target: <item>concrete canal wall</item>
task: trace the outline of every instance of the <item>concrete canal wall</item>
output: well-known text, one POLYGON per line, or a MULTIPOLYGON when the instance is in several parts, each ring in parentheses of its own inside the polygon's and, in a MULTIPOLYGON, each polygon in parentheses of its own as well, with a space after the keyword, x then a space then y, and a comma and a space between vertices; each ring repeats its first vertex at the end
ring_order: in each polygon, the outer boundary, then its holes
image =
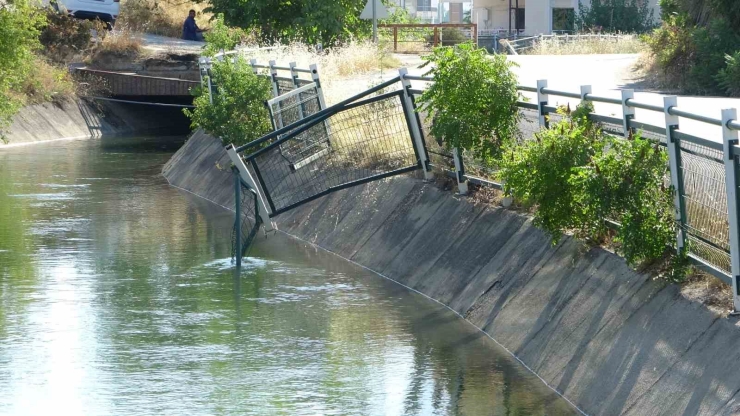
MULTIPOLYGON (((355 187, 326 196, 276 218, 280 230, 325 249, 416 290, 450 307, 513 353, 547 383, 590 415, 740 415, 740 330, 735 319, 719 317, 700 304, 685 299, 676 285, 665 285, 630 269, 619 257, 601 249, 587 249, 570 237, 556 246, 523 215, 504 209, 474 204, 412 177, 404 176, 355 187)), ((221 142, 197 132, 162 171, 171 183, 228 208, 233 207, 232 178, 221 142)))
POLYGON ((34 105, 25 107, 13 118, 13 122, 6 132, 7 144, 0 142, 0 150, 4 147, 18 145, 57 140, 90 138, 117 135, 158 133, 170 135, 182 135, 187 134, 189 124, 181 109, 173 107, 157 107, 100 101, 94 104, 85 100, 67 99, 59 102, 34 105))

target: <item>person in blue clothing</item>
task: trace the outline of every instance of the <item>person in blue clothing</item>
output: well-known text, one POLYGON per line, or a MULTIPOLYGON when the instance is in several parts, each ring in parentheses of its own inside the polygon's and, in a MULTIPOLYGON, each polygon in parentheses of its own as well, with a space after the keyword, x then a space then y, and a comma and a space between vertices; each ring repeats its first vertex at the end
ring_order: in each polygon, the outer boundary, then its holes
POLYGON ((190 10, 188 16, 183 25, 183 30, 182 39, 185 40, 198 41, 202 41, 203 37, 201 33, 204 31, 198 27, 195 21, 195 17, 196 13, 195 10, 190 10))

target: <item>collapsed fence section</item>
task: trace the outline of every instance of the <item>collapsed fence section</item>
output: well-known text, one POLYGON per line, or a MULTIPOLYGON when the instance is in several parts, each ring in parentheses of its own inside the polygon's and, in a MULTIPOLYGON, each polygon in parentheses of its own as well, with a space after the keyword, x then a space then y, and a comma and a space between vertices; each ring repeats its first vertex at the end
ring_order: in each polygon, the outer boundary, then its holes
POLYGON ((419 128, 417 115, 407 82, 399 84, 401 78, 397 77, 329 108, 321 109, 316 102, 316 91, 307 86, 293 91, 268 102, 275 125, 275 131, 239 148, 227 146, 227 151, 240 177, 253 191, 258 201, 256 214, 268 230, 272 226, 270 218, 330 193, 353 186, 417 170, 424 170, 426 178, 431 178, 428 154, 419 128))
MULTIPOLYGON (((621 90, 621 98, 604 97, 593 94, 590 86, 582 86, 579 92, 560 91, 548 88, 546 80, 540 80, 536 87, 518 86, 519 92, 533 96, 531 101, 523 98, 519 101, 521 141, 531 139, 540 129, 548 127, 550 122, 558 120, 557 107, 550 105, 550 96, 558 96, 582 102, 602 103, 621 107, 621 117, 590 113, 587 118, 599 124, 605 133, 626 138, 637 132, 667 148, 670 162, 670 176, 665 180, 675 191, 675 209, 678 232, 677 245, 680 251, 687 254, 690 261, 700 269, 732 285, 735 309, 740 311, 740 243, 737 196, 739 192, 736 172, 740 169, 738 138, 740 127, 734 110, 725 110, 721 119, 703 116, 679 110, 677 97, 664 97, 663 107, 636 101, 632 90, 621 90), (702 123, 707 126, 721 126, 723 133, 722 141, 715 141, 689 134, 679 128, 679 117, 702 123), (636 109, 664 114, 664 126, 646 123, 636 118, 636 109)), ((449 149, 429 139, 433 164, 458 181, 462 193, 466 189, 465 182, 503 189, 495 167, 476 159, 460 149, 449 149)), ((425 84, 433 82, 432 77, 406 76, 408 80, 417 82, 416 88, 411 90, 417 97, 423 93, 425 84)), ((424 122, 426 132, 430 123, 424 122)), ((421 115, 422 120, 429 119, 421 115)))

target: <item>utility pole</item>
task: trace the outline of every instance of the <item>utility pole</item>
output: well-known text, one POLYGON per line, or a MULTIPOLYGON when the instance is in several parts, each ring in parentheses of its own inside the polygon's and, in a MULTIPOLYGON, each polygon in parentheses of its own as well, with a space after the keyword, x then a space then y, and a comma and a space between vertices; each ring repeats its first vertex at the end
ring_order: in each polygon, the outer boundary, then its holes
POLYGON ((377 23, 377 11, 376 2, 375 0, 371 0, 372 2, 372 14, 373 36, 373 42, 377 44, 378 40, 377 31, 378 30, 377 23))

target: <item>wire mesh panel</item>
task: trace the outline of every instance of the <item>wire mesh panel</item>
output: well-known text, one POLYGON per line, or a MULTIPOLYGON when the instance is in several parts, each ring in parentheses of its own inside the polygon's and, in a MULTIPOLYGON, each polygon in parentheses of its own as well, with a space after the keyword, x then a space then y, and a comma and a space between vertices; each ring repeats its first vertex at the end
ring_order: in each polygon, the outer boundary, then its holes
POLYGON ((401 99, 402 91, 397 91, 341 107, 323 117, 309 119, 304 123, 299 123, 288 133, 261 151, 247 157, 264 187, 266 196, 275 216, 298 204, 315 198, 337 189, 380 177, 417 169, 419 165, 409 130, 409 122, 404 111, 401 99), (329 148, 309 158, 298 168, 283 153, 280 148, 293 146, 292 142, 319 141, 325 139, 332 144, 329 148), (326 129, 325 121, 331 125, 331 129, 326 129))
MULTIPOLYGON (((312 83, 268 101, 268 105, 275 130, 291 125, 322 110, 317 85, 312 83)), ((318 128, 314 131, 298 133, 296 136, 280 145, 280 152, 290 163, 291 170, 299 169, 304 165, 322 153, 328 151, 330 147, 329 134, 329 121, 322 122, 323 132, 318 128)), ((285 137, 288 133, 279 137, 285 137)))
POLYGON ((282 95, 288 92, 292 91, 297 88, 296 87, 294 81, 291 79, 285 79, 279 78, 275 81, 277 82, 278 95, 282 95))
POLYGON ((232 233, 232 258, 244 257, 256 236, 261 224, 260 216, 257 215, 258 209, 258 201, 255 192, 240 180, 238 180, 240 199, 236 202, 238 205, 237 212, 240 214, 236 217, 232 233))
POLYGON ((685 204, 686 218, 683 227, 686 233, 689 244, 690 253, 725 271, 730 273, 729 240, 729 230, 725 175, 725 169, 722 152, 717 150, 685 141, 680 141, 681 157, 681 173, 683 181, 683 191, 681 195, 685 204))

